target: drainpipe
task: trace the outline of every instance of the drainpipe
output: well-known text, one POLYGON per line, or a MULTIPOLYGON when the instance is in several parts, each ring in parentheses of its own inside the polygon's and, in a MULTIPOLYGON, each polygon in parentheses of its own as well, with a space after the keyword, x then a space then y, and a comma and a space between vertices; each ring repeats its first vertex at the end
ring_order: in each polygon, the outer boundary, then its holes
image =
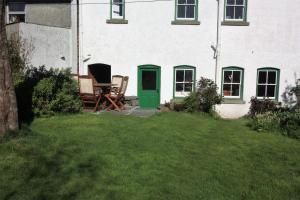
POLYGON ((217 24, 216 41, 215 52, 214 56, 215 62, 215 83, 217 84, 218 69, 219 57, 219 34, 220 24, 219 26, 220 22, 220 0, 216 0, 217 2, 217 24))
POLYGON ((77 75, 79 76, 80 61, 79 56, 80 51, 79 50, 80 46, 79 45, 80 42, 79 37, 80 32, 79 31, 79 23, 80 25, 79 18, 80 20, 79 15, 79 0, 76 0, 76 5, 77 13, 76 11, 77 17, 76 28, 77 32, 76 37, 77 35, 77 75))

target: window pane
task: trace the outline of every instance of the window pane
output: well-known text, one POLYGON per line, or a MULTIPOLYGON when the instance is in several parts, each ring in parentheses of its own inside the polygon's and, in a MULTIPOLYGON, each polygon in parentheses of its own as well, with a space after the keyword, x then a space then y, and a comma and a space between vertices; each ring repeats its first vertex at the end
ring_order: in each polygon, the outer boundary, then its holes
POLYGON ((25 15, 23 14, 10 14, 9 17, 9 23, 12 23, 25 22, 25 15))
POLYGON ((176 70, 176 82, 183 82, 184 80, 184 70, 176 70))
POLYGON ((185 84, 181 83, 176 83, 176 92, 180 92, 183 91, 183 85, 185 84))
POLYGON ((185 82, 192 82, 193 80, 193 71, 191 70, 186 70, 185 73, 185 82))
POLYGON ((266 71, 259 71, 258 83, 261 84, 262 84, 266 83, 266 79, 267 73, 266 71))
POLYGON ((122 0, 113 0, 112 11, 113 17, 122 17, 123 15, 123 7, 122 0))
POLYGON ((240 83, 241 79, 240 81, 241 72, 239 71, 233 71, 233 83, 240 83))
POLYGON ((178 4, 186 4, 186 0, 178 0, 178 4))
POLYGON ((231 96, 231 84, 224 84, 223 87, 223 95, 226 96, 231 96))
POLYGON ((239 6, 235 7, 235 19, 243 19, 243 7, 242 6, 239 6))
POLYGON ((9 11, 14 12, 24 12, 25 10, 25 3, 10 3, 8 4, 9 10, 9 11))
POLYGON ((231 83, 232 81, 232 71, 224 71, 224 83, 231 83))
POLYGON ((236 5, 244 5, 244 0, 236 0, 236 5))
POLYGON ((177 16, 179 18, 185 18, 185 6, 178 5, 177 16))
POLYGON ((265 95, 265 90, 266 86, 264 85, 258 85, 257 90, 257 96, 260 97, 264 97, 265 95))
POLYGON ((271 84, 276 84, 276 72, 274 71, 269 71, 268 74, 268 83, 271 84))
POLYGON ((187 4, 195 4, 195 0, 187 0, 187 4))
POLYGON ((234 0, 227 0, 227 5, 233 5, 234 4, 234 0))
POLYGON ((226 19, 234 19, 234 7, 232 6, 227 6, 226 9, 226 19))
POLYGON ((239 92, 240 86, 239 84, 233 84, 232 87, 232 96, 240 96, 240 90, 239 92))
POLYGON ((194 10, 195 6, 194 5, 190 5, 185 7, 187 8, 186 14, 186 18, 193 18, 196 16, 194 14, 196 13, 194 12, 195 8, 194 10))
POLYGON ((267 86, 267 97, 275 97, 275 86, 274 85, 271 85, 267 86))
POLYGON ((156 72, 154 71, 142 71, 142 86, 143 90, 156 90, 156 72))
POLYGON ((185 86, 184 91, 187 92, 191 92, 192 90, 193 84, 191 83, 185 83, 184 88, 185 86))

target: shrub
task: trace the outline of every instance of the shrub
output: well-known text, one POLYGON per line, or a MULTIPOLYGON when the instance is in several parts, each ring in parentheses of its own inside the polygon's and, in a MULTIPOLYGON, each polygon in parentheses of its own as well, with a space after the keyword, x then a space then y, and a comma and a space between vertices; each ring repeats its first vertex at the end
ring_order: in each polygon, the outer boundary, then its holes
POLYGON ((249 115, 252 117, 256 116, 258 114, 262 114, 268 112, 273 112, 277 110, 278 108, 278 103, 275 102, 275 101, 268 99, 257 99, 256 97, 252 97, 250 101, 250 106, 249 115))
POLYGON ((285 111, 281 112, 271 112, 269 111, 262 114, 257 114, 251 121, 251 126, 254 130, 261 131, 268 131, 279 132, 292 138, 295 138, 300 139, 300 109, 296 109, 298 110, 285 111))
POLYGON ((207 113, 212 112, 213 108, 213 106, 217 104, 221 104, 222 100, 222 96, 218 94, 217 89, 218 91, 218 88, 216 84, 210 79, 205 78, 201 77, 201 78, 197 85, 197 89, 196 92, 191 92, 189 96, 184 100, 184 105, 186 110, 190 112, 198 111, 207 112, 207 113))
POLYGON ((80 100, 78 96, 78 90, 77 85, 72 79, 70 74, 70 70, 50 70, 51 76, 42 79, 38 83, 34 88, 32 98, 32 103, 34 110, 34 114, 38 116, 47 116, 52 115, 55 113, 75 113, 81 111, 81 104, 80 100))

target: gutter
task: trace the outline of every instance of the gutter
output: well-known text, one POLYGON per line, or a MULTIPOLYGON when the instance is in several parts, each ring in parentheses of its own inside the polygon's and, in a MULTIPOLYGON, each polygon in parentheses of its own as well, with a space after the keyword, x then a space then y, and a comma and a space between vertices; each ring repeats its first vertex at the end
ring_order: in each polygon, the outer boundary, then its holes
POLYGON ((216 0, 217 2, 217 24, 216 41, 216 45, 214 49, 215 53, 214 52, 215 66, 215 83, 217 83, 218 68, 219 62, 219 40, 220 24, 219 26, 220 22, 220 0, 216 0))

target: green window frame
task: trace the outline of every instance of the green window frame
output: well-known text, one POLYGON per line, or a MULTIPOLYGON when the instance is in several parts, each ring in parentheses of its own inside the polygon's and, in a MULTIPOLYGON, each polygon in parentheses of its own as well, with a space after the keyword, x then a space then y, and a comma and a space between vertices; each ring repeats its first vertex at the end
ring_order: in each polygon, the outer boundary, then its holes
POLYGON ((243 100, 244 80, 244 69, 240 67, 230 66, 232 67, 226 67, 222 68, 222 74, 221 91, 222 95, 224 98, 225 99, 236 99, 243 100))
POLYGON ((194 21, 198 20, 198 0, 175 0, 175 20, 194 20, 194 21), (193 16, 191 15, 193 12, 193 16))
POLYGON ((224 0, 224 21, 244 22, 248 21, 247 20, 247 10, 248 0, 224 0))
POLYGON ((111 20, 116 19, 126 20, 125 19, 125 0, 110 0, 110 18, 111 20))
POLYGON ((175 66, 173 69, 173 98, 183 98, 189 95, 191 91, 192 92, 195 91, 196 79, 196 67, 187 65, 178 65, 180 66, 175 66))
POLYGON ((256 90, 256 97, 259 99, 263 99, 267 98, 269 99, 278 100, 279 89, 280 77, 280 69, 269 67, 265 67, 257 69, 257 73, 256 90))

